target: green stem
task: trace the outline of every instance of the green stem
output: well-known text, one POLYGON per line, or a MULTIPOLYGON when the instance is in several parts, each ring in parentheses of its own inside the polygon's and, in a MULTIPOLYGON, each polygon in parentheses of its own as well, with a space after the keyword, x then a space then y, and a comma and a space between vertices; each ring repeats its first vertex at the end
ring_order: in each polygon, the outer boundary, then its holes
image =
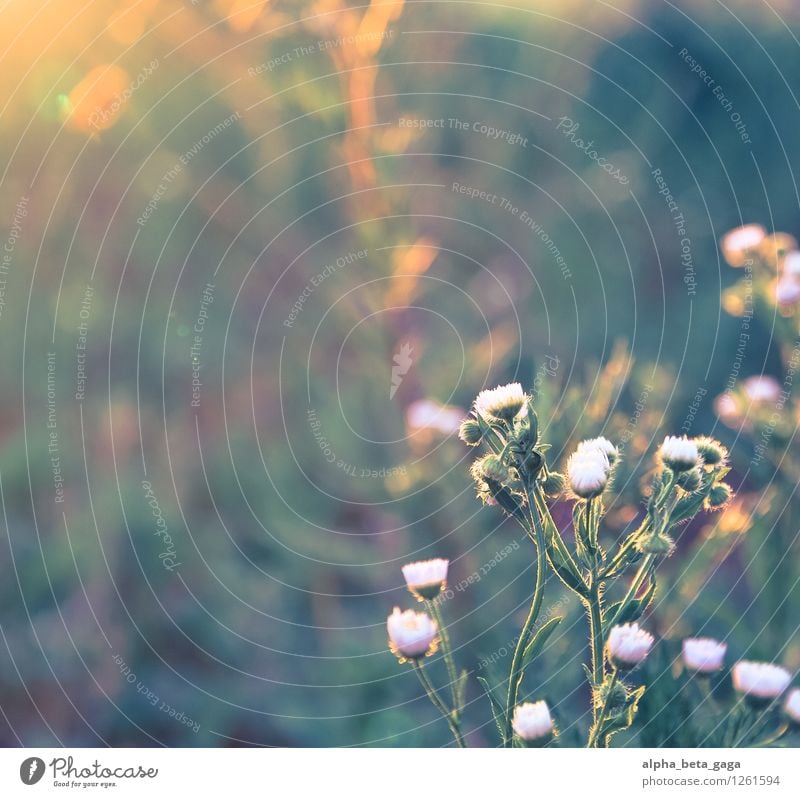
POLYGON ((457 694, 457 672, 454 661, 449 636, 439 607, 436 599, 426 601, 426 604, 437 623, 441 639, 443 657, 445 662, 450 682, 450 689, 452 700, 453 710, 457 717, 460 713, 461 708, 458 703, 457 694))
POLYGON ((609 703, 613 693, 613 689, 616 684, 618 676, 618 670, 614 667, 603 704, 599 713, 595 720, 587 741, 587 748, 596 748, 600 739, 608 710, 609 703))
POLYGON ((466 748, 466 744, 460 729, 460 722, 447 707, 439 697, 429 679, 424 671, 422 663, 418 660, 412 660, 411 664, 419 679, 428 697, 445 719, 459 747, 466 748))
POLYGON ((505 747, 510 746, 513 739, 512 718, 514 709, 516 705, 520 682, 520 670, 522 658, 528 639, 535 624, 542 604, 544 589, 545 546, 544 533, 538 511, 533 509, 533 498, 531 489, 526 487, 527 502, 534 532, 537 561, 536 579, 531 607, 518 639, 512 659, 509 675, 505 717, 505 726, 503 742, 505 747))
POLYGON ((789 730, 789 724, 782 724, 773 735, 753 745, 756 748, 764 748, 780 740, 789 730))
POLYGON ((593 687, 599 686, 605 678, 604 646, 601 598, 599 592, 599 584, 593 579, 588 600, 588 609, 592 658, 593 687))

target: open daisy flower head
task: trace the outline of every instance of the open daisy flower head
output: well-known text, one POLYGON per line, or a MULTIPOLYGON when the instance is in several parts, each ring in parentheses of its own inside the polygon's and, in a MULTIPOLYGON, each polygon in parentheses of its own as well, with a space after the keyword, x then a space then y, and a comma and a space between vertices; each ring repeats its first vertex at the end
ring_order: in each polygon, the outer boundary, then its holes
POLYGON ((635 623, 614 626, 610 631, 607 644, 608 654, 612 662, 618 669, 625 670, 632 669, 646 659, 654 643, 654 637, 635 623))
POLYGON ((768 231, 760 224, 747 224, 731 230, 722 237, 720 244, 723 255, 728 263, 734 267, 741 267, 745 265, 751 253, 758 248, 766 237, 768 231))
POLYGON ((791 674, 784 667, 768 663, 748 661, 744 660, 736 663, 733 668, 732 679, 734 689, 749 699, 757 703, 768 702, 777 698, 787 689, 791 680, 791 674))
POLYGON ((440 558, 419 561, 406 564, 401 569, 408 588, 420 601, 432 600, 436 598, 445 587, 448 573, 449 560, 440 558))
POLYGON ((592 498, 601 494, 608 484, 611 468, 611 464, 607 455, 598 448, 587 448, 581 451, 580 447, 569 457, 567 464, 567 478, 572 492, 578 497, 584 499, 592 498))
POLYGON ((800 689, 794 688, 788 692, 783 708, 784 713, 795 728, 800 727, 800 689))
POLYGON ((554 725, 546 702, 542 700, 534 703, 524 703, 516 706, 513 713, 512 726, 517 735, 527 747, 541 747, 554 737, 554 725))
POLYGON ((724 659, 727 649, 727 644, 710 638, 688 638, 683 640, 682 647, 682 656, 684 665, 687 670, 703 675, 707 675, 718 672, 723 667, 724 659))
POLYGON ((390 649, 398 658, 401 663, 406 661, 419 659, 430 655, 436 651, 439 641, 437 624, 427 613, 410 610, 402 611, 396 606, 392 614, 387 617, 387 627, 390 649))
POLYGON ((475 412, 485 420, 490 421, 496 419, 504 420, 510 423, 518 416, 526 405, 527 398, 520 383, 512 383, 481 391, 476 398, 474 406, 475 412))
POLYGON ((700 457, 697 443, 687 437, 667 436, 659 449, 659 456, 662 462, 674 472, 688 471, 697 466, 700 457))
POLYGON ((774 378, 767 375, 758 375, 749 377, 743 381, 742 386, 747 397, 752 402, 776 402, 781 396, 781 384, 774 378))
POLYGON ((606 438, 601 436, 599 437, 585 440, 580 443, 577 448, 577 452, 597 450, 603 453, 607 458, 610 464, 614 465, 618 457, 618 448, 606 438))

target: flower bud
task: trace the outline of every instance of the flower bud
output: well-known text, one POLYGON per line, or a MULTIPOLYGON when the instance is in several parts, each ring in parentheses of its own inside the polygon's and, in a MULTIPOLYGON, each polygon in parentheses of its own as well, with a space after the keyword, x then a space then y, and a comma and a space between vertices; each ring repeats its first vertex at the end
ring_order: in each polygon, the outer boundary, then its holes
POLYGON ((783 276, 775 282, 774 289, 775 302, 779 306, 784 308, 794 306, 800 299, 800 280, 792 276, 783 276))
POLYGON ((752 402, 777 402, 781 396, 781 386, 779 382, 771 376, 765 375, 758 375, 749 377, 743 381, 742 386, 747 397, 752 402))
POLYGON ((688 638, 683 640, 682 647, 682 654, 683 662, 687 670, 703 675, 707 675, 718 671, 722 668, 727 648, 726 644, 710 638, 688 638))
POLYGON ((387 627, 390 649, 398 658, 402 662, 421 658, 432 654, 438 648, 438 625, 427 613, 408 610, 401 612, 399 608, 395 607, 392 614, 387 618, 387 627))
POLYGON ((690 470, 698 464, 699 455, 696 443, 686 437, 667 436, 660 448, 659 455, 665 465, 675 472, 680 472, 690 470))
POLYGON ((478 445, 482 438, 482 433, 480 425, 474 418, 465 418, 460 425, 458 436, 465 444, 472 446, 478 445))
POLYGON ((784 713, 794 727, 799 729, 800 725, 800 689, 794 688, 788 692, 783 708, 784 713))
POLYGON ((480 460, 481 466, 481 472, 484 478, 494 481, 501 484, 508 479, 508 469, 502 462, 498 456, 490 454, 480 460))
POLYGON ((665 556, 671 554, 674 549, 674 542, 668 534, 664 533, 649 535, 636 546, 642 553, 665 556))
POLYGON ((713 466, 725 463, 728 453, 726 448, 715 439, 708 437, 700 437, 695 440, 699 454, 705 464, 713 466))
POLYGON ((618 669, 625 670, 631 669, 645 660, 654 643, 654 637, 634 623, 613 626, 609 634, 607 645, 609 658, 618 669))
POLYGON ((552 739, 554 734, 554 725, 546 702, 542 700, 534 703, 523 703, 515 707, 512 720, 512 727, 520 739, 529 747, 541 747, 552 739))
POLYGON ((693 468, 693 469, 679 473, 677 479, 678 485, 687 492, 694 492, 701 486, 701 474, 697 468, 693 468))
POLYGON ((557 498, 563 491, 566 485, 566 479, 560 472, 550 471, 542 482, 542 488, 546 496, 553 498, 557 498))
POLYGON ((448 572, 449 560, 440 558, 409 563, 402 567, 402 572, 409 591, 422 601, 435 599, 445 587, 448 572))
POLYGON ((756 704, 762 704, 773 700, 781 695, 787 688, 791 680, 791 675, 788 670, 780 666, 768 663, 748 661, 739 661, 733 666, 732 677, 734 689, 756 704))
POLYGON ((706 499, 705 503, 707 510, 714 510, 722 508, 728 503, 732 496, 732 489, 725 483, 720 483, 713 486, 706 499))
POLYGON ((502 419, 510 422, 518 415, 525 405, 526 396, 519 383, 512 383, 481 391, 475 401, 475 411, 484 418, 490 419, 502 419))

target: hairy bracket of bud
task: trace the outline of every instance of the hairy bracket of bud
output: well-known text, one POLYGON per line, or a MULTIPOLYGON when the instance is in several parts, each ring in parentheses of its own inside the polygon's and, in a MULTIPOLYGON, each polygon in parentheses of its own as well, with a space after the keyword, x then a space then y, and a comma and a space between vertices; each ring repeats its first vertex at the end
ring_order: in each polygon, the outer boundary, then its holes
POLYGON ((550 498, 558 498, 564 490, 566 486, 566 480, 563 474, 551 470, 542 481, 542 489, 545 495, 550 498))
POLYGON ((475 446, 479 444, 483 436, 481 427, 477 420, 470 418, 465 418, 460 425, 458 436, 461 441, 470 446, 475 446))

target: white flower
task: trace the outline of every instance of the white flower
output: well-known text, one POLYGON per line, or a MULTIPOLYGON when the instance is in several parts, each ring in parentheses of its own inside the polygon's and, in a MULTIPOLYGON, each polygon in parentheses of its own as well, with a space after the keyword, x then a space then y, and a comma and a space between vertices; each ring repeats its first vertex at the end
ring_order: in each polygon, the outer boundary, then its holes
POLYGON ((534 703, 524 703, 516 706, 513 713, 512 725, 514 730, 523 741, 530 743, 543 743, 549 740, 553 734, 553 722, 546 702, 542 700, 534 703))
POLYGON ((474 404, 476 412, 484 417, 512 420, 518 415, 525 405, 526 397, 520 383, 511 383, 506 385, 484 390, 479 393, 474 404))
POLYGON ((741 415, 739 404, 737 400, 731 394, 726 392, 717 396, 714 402, 714 408, 717 415, 724 421, 732 423, 741 415))
POLYGON ((610 631, 607 644, 609 656, 614 664, 621 669, 630 669, 645 660, 654 643, 654 636, 642 629, 635 623, 614 626, 610 631))
POLYGON ((775 282, 775 300, 778 305, 784 307, 795 305, 800 299, 800 280, 793 276, 783 276, 775 282))
POLYGON ((430 430, 447 436, 458 432, 462 421, 466 413, 459 408, 440 404, 432 400, 422 399, 413 402, 406 410, 406 420, 408 427, 414 430, 430 430))
POLYGON ((687 669, 691 671, 705 674, 719 671, 722 667, 727 648, 726 644, 710 638, 688 638, 683 640, 682 648, 683 660, 687 669))
POLYGON ((800 277, 800 251, 794 250, 787 253, 784 257, 782 263, 782 269, 785 276, 800 277))
POLYGON ((390 648, 401 660, 410 659, 416 659, 433 653, 438 645, 438 625, 427 613, 408 610, 401 612, 399 608, 395 607, 392 614, 387 617, 387 626, 390 648))
POLYGON ((689 470, 697 465, 699 460, 699 453, 695 441, 689 439, 685 436, 681 437, 673 436, 667 436, 661 446, 659 454, 662 461, 670 468, 675 471, 680 471, 689 470))
POLYGON ((759 246, 766 236, 767 232, 763 226, 756 224, 748 224, 729 231, 721 240, 721 249, 726 259, 730 265, 738 267, 745 264, 747 253, 759 246))
POLYGON ((736 690, 744 695, 765 700, 771 700, 781 695, 787 688, 791 680, 791 674, 784 667, 767 663, 747 661, 739 661, 734 665, 732 675, 733 685, 736 690))
POLYGON ((744 380, 742 384, 746 395, 753 402, 771 402, 776 401, 780 398, 781 392, 781 387, 777 380, 770 376, 753 376, 744 380))
POLYGON ((610 468, 610 463, 606 454, 598 448, 588 448, 583 450, 579 448, 570 457, 567 463, 567 475, 572 491, 581 498, 589 498, 594 497, 602 493, 608 483, 610 468))
POLYGON ((434 559, 409 563, 402 567, 402 572, 409 590, 421 600, 431 600, 439 594, 446 584, 449 563, 447 559, 437 558, 434 559))
POLYGON ((582 441, 577 448, 577 452, 592 450, 599 450, 608 457, 609 462, 613 464, 618 454, 617 448, 607 438, 601 437, 594 438, 582 441))
POLYGON ((800 689, 794 688, 788 692, 784 705, 784 712, 795 725, 800 725, 800 689))

